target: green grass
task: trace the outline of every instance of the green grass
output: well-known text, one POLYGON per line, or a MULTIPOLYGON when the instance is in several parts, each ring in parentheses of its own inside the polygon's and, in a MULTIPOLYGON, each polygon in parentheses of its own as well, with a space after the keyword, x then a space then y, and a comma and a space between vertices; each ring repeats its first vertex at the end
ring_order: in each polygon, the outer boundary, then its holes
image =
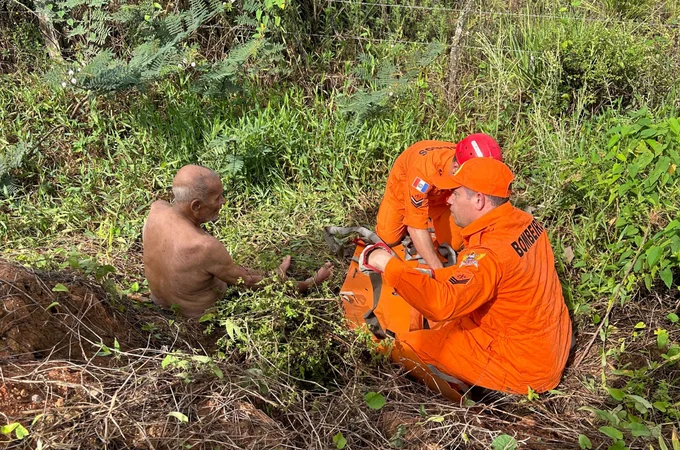
MULTIPOLYGON (((676 72, 680 58, 671 43, 678 33, 671 25, 678 3, 649 1, 544 3, 535 11, 571 19, 534 18, 526 5, 501 16, 473 15, 464 59, 459 102, 452 110, 445 105, 446 58, 439 58, 365 122, 358 122, 337 106, 368 84, 353 72, 356 64, 379 65, 383 57, 406 62, 413 47, 375 43, 361 63, 352 59, 347 43, 327 42, 306 57, 308 73, 280 79, 278 84, 254 79, 241 94, 222 99, 203 97, 191 89, 191 76, 172 76, 149 85, 146 90, 89 99, 76 90, 53 91, 43 83, 40 70, 0 75, 0 147, 9 155, 18 142, 31 143, 34 150, 11 173, 14 192, 0 193, 0 243, 3 255, 39 266, 55 266, 71 248, 117 267, 116 281, 123 290, 144 280, 140 261, 141 229, 151 201, 167 198, 176 169, 187 163, 203 163, 221 173, 228 196, 218 222, 208 228, 224 243, 239 264, 271 269, 287 253, 295 256, 294 275, 305 277, 326 260, 335 261, 339 272, 319 295, 331 298, 342 282, 344 263, 326 250, 321 233, 324 225, 372 225, 392 161, 408 146, 419 139, 458 140, 470 132, 485 131, 498 138, 508 164, 516 173, 514 204, 530 208, 548 226, 565 292, 579 334, 589 337, 603 319, 609 301, 616 305, 582 371, 569 369, 562 390, 566 390, 575 431, 587 428, 594 442, 611 444, 598 428, 607 425, 621 430, 630 448, 657 448, 658 437, 633 436, 631 423, 638 423, 667 437, 677 422, 680 397, 671 387, 677 382, 678 325, 668 317, 677 304, 680 260, 679 192, 680 136, 676 72), (576 412, 582 405, 595 408, 595 413, 576 412), (316 80, 337 80, 334 89, 316 80), (636 395, 658 405, 649 409, 636 395)), ((251 327, 253 342, 223 342, 224 347, 237 348, 254 367, 273 367, 289 375, 327 383, 334 372, 322 373, 326 358, 334 364, 351 353, 344 347, 310 345, 320 334, 340 332, 328 323, 338 311, 334 303, 313 305, 273 290, 260 294, 248 293, 221 305, 214 327, 224 334, 222 321, 234 318, 242 328, 251 327), (309 350, 309 360, 289 356, 309 350)), ((413 18, 395 14, 375 21, 373 32, 406 33, 408 39, 425 39, 437 34, 434 29, 446 22, 441 16, 414 32, 413 18)), ((359 7, 335 12, 334 24, 361 16, 359 7)))

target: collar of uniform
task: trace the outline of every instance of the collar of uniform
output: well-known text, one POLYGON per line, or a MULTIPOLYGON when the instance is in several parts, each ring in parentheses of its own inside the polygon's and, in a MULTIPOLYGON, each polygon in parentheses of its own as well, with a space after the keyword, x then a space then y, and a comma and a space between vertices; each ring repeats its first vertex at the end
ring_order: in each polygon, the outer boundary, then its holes
POLYGON ((501 218, 508 215, 513 208, 512 204, 508 201, 502 205, 492 210, 462 229, 461 233, 465 241, 469 243, 471 237, 486 229, 491 228, 501 218))

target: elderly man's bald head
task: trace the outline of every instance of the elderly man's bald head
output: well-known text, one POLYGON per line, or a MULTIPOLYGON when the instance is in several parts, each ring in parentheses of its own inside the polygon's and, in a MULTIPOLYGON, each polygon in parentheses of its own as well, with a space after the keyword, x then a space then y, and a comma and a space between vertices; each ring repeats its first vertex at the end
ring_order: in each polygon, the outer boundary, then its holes
POLYGON ((214 171, 208 168, 197 165, 186 165, 179 170, 173 180, 172 190, 176 203, 185 203, 190 202, 195 199, 204 200, 206 196, 210 191, 211 187, 216 181, 221 182, 219 175, 214 171))

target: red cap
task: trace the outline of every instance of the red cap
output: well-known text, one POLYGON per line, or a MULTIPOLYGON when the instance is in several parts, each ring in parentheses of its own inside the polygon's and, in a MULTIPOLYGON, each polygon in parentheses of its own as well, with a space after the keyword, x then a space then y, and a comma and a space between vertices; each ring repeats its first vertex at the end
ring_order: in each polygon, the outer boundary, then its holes
POLYGON ((456 147, 456 160, 460 165, 473 158, 482 157, 489 157, 502 162, 502 156, 500 147, 496 141, 489 135, 482 133, 477 133, 468 136, 459 142, 456 147))
POLYGON ((512 171, 502 162, 492 158, 472 158, 461 165, 459 169, 452 175, 444 175, 432 178, 432 183, 440 189, 455 189, 463 186, 473 191, 497 197, 506 198, 510 197, 510 185, 514 178, 512 171))

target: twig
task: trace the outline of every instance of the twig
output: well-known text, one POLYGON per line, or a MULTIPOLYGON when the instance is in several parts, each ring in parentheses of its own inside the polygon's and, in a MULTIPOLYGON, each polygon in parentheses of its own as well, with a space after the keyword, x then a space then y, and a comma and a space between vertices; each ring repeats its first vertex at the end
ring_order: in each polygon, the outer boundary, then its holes
POLYGON ((651 227, 651 223, 648 224, 637 252, 622 279, 622 281, 617 287, 610 301, 606 312, 597 329, 579 357, 574 364, 574 368, 578 367, 588 353, 593 344, 605 323, 608 323, 608 318, 612 310, 622 286, 630 273, 642 251, 646 242, 651 227))
POLYGON ((451 47, 449 58, 448 90, 447 99, 450 108, 454 105, 457 92, 456 81, 458 77, 458 73, 461 49, 460 43, 462 39, 464 25, 473 3, 472 0, 467 0, 458 19, 451 47))
POLYGON ((69 119, 74 119, 77 113, 81 107, 82 105, 88 97, 87 95, 84 95, 78 102, 74 107, 72 111, 69 115, 69 119))

